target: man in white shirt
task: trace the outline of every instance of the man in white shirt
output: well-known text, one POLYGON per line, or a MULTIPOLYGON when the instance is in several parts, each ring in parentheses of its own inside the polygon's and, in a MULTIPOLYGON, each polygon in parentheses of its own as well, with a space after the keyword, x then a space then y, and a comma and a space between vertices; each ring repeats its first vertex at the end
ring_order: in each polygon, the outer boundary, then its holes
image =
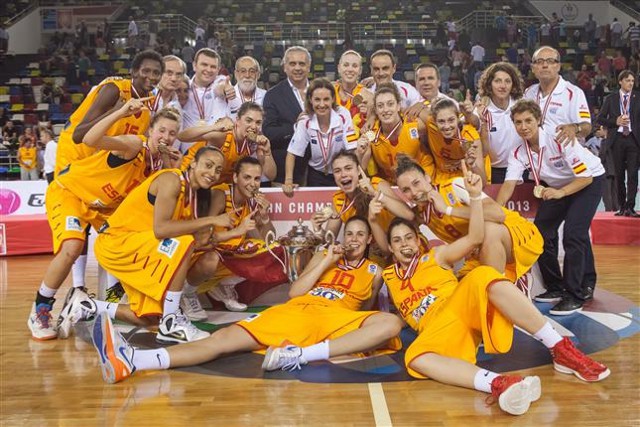
MULTIPOLYGON (((264 97, 266 92, 265 90, 257 86, 258 79, 261 73, 261 69, 260 65, 256 59, 250 56, 244 56, 237 59, 234 69, 234 74, 236 82, 234 88, 236 93, 236 97, 240 100, 240 105, 249 101, 254 102, 262 106, 264 97)), ((231 110, 231 105, 229 105, 227 111, 227 116, 235 120, 237 114, 237 110, 231 110)))
POLYGON ((48 183, 52 182, 54 178, 54 172, 56 160, 57 147, 57 143, 54 138, 53 132, 49 129, 41 129, 40 134, 41 140, 45 142, 46 146, 44 152, 44 164, 43 171, 46 179, 48 183))
POLYGON ((622 47, 622 39, 623 27, 621 23, 614 16, 613 21, 610 25, 611 39, 611 47, 622 47))
POLYGON ((476 43, 471 49, 470 53, 473 59, 476 69, 480 70, 484 68, 484 64, 485 50, 480 43, 481 42, 476 42, 476 43))
POLYGON ((128 33, 128 38, 130 47, 131 46, 135 45, 136 40, 139 33, 137 24, 134 20, 133 16, 129 16, 128 33))
POLYGON ((167 55, 163 57, 164 69, 161 79, 158 85, 153 91, 154 96, 156 97, 151 109, 152 115, 166 107, 172 107, 182 112, 176 91, 179 87, 186 72, 186 64, 179 57, 172 55, 167 55))
POLYGON ((184 107, 183 124, 183 130, 196 125, 212 124, 227 113, 228 103, 239 104, 230 108, 238 110, 240 101, 236 96, 235 91, 229 82, 229 76, 219 76, 220 63, 221 59, 218 53, 208 48, 202 48, 196 54, 194 60, 194 70, 195 74, 191 82, 189 99, 184 107))
POLYGON ((205 31, 201 24, 199 22, 194 30, 195 40, 204 40, 205 32, 205 31))
POLYGON ((559 51, 549 46, 543 46, 534 53, 532 60, 532 70, 539 82, 527 88, 523 98, 537 101, 542 111, 542 125, 547 133, 555 133, 559 143, 564 144, 582 141, 591 131, 591 116, 584 92, 578 87, 564 80, 560 75, 561 64, 559 51))
POLYGON ((374 93, 378 84, 386 83, 393 83, 397 88, 402 99, 402 108, 405 109, 415 104, 420 101, 420 95, 416 89, 406 82, 398 81, 393 79, 396 69, 397 62, 395 57, 391 51, 382 49, 373 53, 370 59, 371 71, 374 83, 371 89, 374 93))

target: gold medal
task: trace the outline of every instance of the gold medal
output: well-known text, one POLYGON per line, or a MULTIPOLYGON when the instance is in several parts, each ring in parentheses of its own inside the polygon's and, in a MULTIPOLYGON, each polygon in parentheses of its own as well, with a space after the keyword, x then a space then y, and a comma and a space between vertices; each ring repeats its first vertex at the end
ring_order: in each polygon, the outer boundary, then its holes
POLYGON ((533 189, 533 195, 537 198, 542 198, 543 192, 543 190, 546 188, 542 185, 535 185, 533 189))
POLYGON ((376 139, 376 134, 374 131, 370 130, 364 134, 364 136, 367 140, 369 143, 373 143, 376 139))
POLYGON ((362 103, 364 99, 362 95, 358 94, 352 97, 352 104, 356 106, 358 106, 362 103))
POLYGON ((206 120, 202 119, 197 122, 198 127, 199 126, 207 126, 207 124, 208 124, 206 120))

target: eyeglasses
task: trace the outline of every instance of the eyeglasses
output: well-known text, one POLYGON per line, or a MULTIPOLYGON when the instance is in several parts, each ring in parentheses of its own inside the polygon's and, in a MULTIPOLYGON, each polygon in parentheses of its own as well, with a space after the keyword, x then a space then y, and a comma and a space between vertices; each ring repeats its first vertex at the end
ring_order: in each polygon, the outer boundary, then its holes
POLYGON ((258 72, 258 70, 254 68, 247 69, 243 68, 237 70, 239 74, 244 75, 256 75, 258 72))
POLYGON ((539 58, 532 62, 537 65, 542 65, 546 63, 548 65, 552 65, 556 64, 560 62, 558 59, 552 58, 539 58))

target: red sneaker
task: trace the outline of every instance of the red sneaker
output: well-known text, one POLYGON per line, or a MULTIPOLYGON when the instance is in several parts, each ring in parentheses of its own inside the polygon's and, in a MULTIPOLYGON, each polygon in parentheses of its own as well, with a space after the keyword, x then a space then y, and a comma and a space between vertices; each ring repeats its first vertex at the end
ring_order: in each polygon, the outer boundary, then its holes
POLYGON ((491 393, 493 398, 497 399, 501 409, 510 414, 515 415, 521 415, 527 412, 531 403, 538 400, 541 395, 541 385, 539 377, 535 376, 524 377, 517 375, 500 375, 493 380, 491 384, 491 393))
POLYGON ((603 380, 610 375, 610 370, 604 365, 592 359, 577 349, 568 337, 563 337, 562 341, 558 343, 550 350, 553 357, 554 369, 559 372, 569 374, 574 374, 580 379, 587 382, 595 382, 603 380))

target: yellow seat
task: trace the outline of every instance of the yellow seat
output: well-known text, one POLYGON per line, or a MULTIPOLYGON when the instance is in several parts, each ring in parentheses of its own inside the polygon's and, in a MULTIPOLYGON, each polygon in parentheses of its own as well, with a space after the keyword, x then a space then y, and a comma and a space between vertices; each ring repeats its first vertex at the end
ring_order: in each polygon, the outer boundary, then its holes
POLYGON ((24 110, 24 104, 12 104, 10 110, 12 112, 20 112, 24 110))

